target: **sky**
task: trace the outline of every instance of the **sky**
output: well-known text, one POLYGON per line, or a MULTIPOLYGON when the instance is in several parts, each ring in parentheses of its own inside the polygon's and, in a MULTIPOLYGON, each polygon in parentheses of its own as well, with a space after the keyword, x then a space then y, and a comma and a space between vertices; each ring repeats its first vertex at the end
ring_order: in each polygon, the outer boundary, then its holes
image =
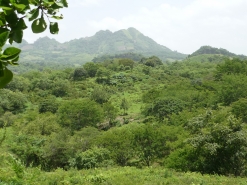
POLYGON ((70 40, 93 36, 97 32, 101 30, 109 30, 113 32, 131 27, 135 28, 145 35, 151 38, 159 44, 163 45, 173 50, 186 54, 191 54, 202 46, 207 45, 214 47, 227 49, 229 51, 234 53, 247 55, 247 0, 123 0, 67 0, 70 6, 60 11, 64 15, 64 19, 58 21, 60 30, 58 35, 51 35, 48 30, 41 34, 34 34, 28 29, 24 34, 24 39, 31 43, 41 37, 47 36, 53 38, 62 43, 70 40))

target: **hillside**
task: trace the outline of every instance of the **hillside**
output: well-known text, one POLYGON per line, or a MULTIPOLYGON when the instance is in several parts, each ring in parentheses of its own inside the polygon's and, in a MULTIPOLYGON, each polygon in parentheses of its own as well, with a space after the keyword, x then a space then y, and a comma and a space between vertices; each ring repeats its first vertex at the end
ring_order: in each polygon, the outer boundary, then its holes
MULTIPOLYGON (((246 158, 247 134, 247 78, 247 61, 238 59, 228 59, 222 62, 179 61, 163 63, 152 56, 141 62, 135 62, 130 59, 115 58, 101 62, 89 62, 77 68, 69 68, 61 70, 56 70, 49 68, 42 71, 33 71, 14 76, 13 80, 5 88, 0 90, 0 184, 37 184, 41 181, 45 184, 173 184, 189 185, 196 184, 246 184, 247 164, 246 158)), ((140 57, 134 55, 130 57, 140 57)))
POLYGON ((131 52, 138 53, 148 56, 155 55, 159 57, 163 60, 165 60, 169 58, 174 59, 181 59, 185 58, 185 55, 177 52, 175 52, 164 46, 158 44, 150 38, 144 35, 140 32, 134 28, 130 28, 126 30, 125 29, 114 32, 110 32, 109 30, 97 32, 94 36, 71 41, 65 44, 73 51, 76 52, 94 54, 98 55, 101 54, 111 54, 131 52))
POLYGON ((108 31, 110 30, 96 32, 95 36, 72 40, 68 42, 62 43, 57 42, 55 39, 51 39, 47 37, 40 38, 32 44, 30 44, 25 41, 19 46, 22 50, 21 61, 29 62, 53 62, 66 63, 81 64, 90 61, 95 57, 102 55, 109 55, 127 53, 136 53, 141 54, 144 56, 150 56, 154 55, 157 56, 163 60, 169 60, 167 59, 177 60, 184 59, 186 55, 173 51, 168 48, 157 43, 134 28, 130 28, 126 30, 121 30, 114 32, 108 31))
POLYGON ((232 53, 225 49, 221 48, 216 48, 209 46, 203 46, 201 47, 196 51, 187 57, 189 58, 201 55, 221 55, 221 56, 234 58, 247 59, 247 56, 241 55, 239 55, 232 53))

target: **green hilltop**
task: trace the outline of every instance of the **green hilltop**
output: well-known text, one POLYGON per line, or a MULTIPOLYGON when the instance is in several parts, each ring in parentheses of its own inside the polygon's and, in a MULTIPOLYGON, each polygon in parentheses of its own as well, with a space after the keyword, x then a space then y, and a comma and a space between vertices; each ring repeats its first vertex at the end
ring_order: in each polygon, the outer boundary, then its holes
POLYGON ((187 57, 192 57, 200 55, 217 55, 229 57, 234 58, 247 59, 247 56, 241 55, 239 55, 232 53, 225 49, 221 48, 217 48, 209 46, 203 46, 198 49, 198 50, 194 52, 190 55, 187 57))

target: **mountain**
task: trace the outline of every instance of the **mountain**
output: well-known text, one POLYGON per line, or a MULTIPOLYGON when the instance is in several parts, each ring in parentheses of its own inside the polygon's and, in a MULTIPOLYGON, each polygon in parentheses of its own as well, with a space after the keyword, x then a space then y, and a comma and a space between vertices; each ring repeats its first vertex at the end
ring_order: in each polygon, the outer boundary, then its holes
POLYGON ((109 30, 97 32, 94 36, 71 41, 65 44, 72 50, 78 52, 101 55, 99 54, 115 54, 131 52, 135 53, 139 53, 145 56, 155 55, 159 57, 164 60, 169 59, 182 59, 186 57, 186 55, 173 51, 166 47, 158 44, 150 38, 144 35, 140 32, 134 28, 130 28, 126 30, 121 30, 114 32, 109 31, 109 30))
POLYGON ((185 54, 179 53, 157 43, 134 28, 128 28, 126 31, 125 29, 114 32, 109 31, 109 30, 97 32, 94 36, 88 37, 72 40, 68 42, 62 43, 57 42, 55 39, 51 39, 47 37, 41 38, 36 41, 32 44, 29 44, 25 41, 19 46, 22 50, 21 61, 31 62, 47 62, 47 61, 63 63, 76 63, 80 64, 85 62, 90 61, 95 57, 103 55, 111 55, 127 53, 135 53, 140 54, 144 56, 150 56, 154 55, 160 58, 165 61, 170 59, 175 60, 180 60, 185 58, 187 56, 185 54))
POLYGON ((197 56, 202 55, 221 55, 221 56, 234 58, 247 59, 247 56, 243 55, 237 55, 226 50, 227 49, 220 48, 216 48, 209 46, 203 46, 196 51, 190 55, 189 54, 188 58, 197 56))

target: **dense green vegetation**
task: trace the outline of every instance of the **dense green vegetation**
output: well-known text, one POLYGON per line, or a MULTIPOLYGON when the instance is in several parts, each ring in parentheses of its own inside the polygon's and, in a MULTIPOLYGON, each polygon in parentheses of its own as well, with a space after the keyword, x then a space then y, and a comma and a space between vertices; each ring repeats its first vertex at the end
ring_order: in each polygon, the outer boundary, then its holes
MULTIPOLYGON (((227 59, 223 56, 211 55, 212 60, 197 60, 198 56, 191 57, 183 61, 169 62, 164 63, 157 57, 143 57, 138 61, 133 61, 130 57, 124 58, 108 58, 104 60, 99 58, 97 62, 89 62, 80 67, 68 68, 58 70, 46 68, 41 72, 35 70, 15 75, 13 80, 5 88, 0 90, 0 184, 38 184, 42 182, 46 184, 181 184, 246 184, 247 166, 247 140, 246 115, 247 87, 246 83, 247 61, 238 59, 227 59)), ((126 56, 139 56, 134 54, 126 56)))

